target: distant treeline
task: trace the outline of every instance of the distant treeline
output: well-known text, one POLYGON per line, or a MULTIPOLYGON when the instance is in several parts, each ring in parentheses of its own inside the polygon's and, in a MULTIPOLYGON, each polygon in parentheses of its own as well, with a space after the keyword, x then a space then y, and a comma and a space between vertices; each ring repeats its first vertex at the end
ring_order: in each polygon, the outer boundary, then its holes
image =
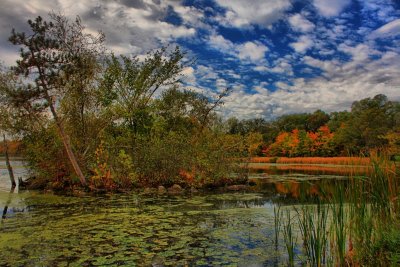
POLYGON ((251 134, 262 134, 262 140, 254 152, 258 155, 295 157, 302 156, 333 156, 368 155, 371 150, 384 149, 391 155, 399 154, 400 140, 400 102, 390 101, 385 95, 379 94, 372 98, 367 98, 353 103, 350 111, 333 112, 329 114, 320 110, 310 113, 293 114, 282 116, 273 121, 267 121, 261 118, 244 120, 232 118, 227 121, 228 133, 246 135, 251 134))

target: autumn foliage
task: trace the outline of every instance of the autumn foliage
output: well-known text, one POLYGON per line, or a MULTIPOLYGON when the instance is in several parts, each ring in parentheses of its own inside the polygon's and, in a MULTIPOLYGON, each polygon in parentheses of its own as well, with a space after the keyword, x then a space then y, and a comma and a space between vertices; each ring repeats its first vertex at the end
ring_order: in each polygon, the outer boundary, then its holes
POLYGON ((331 132, 328 126, 324 125, 319 128, 316 132, 306 132, 305 130, 301 130, 295 129, 290 132, 282 132, 276 137, 275 142, 270 145, 266 151, 266 154, 270 156, 282 156, 286 157, 307 156, 334 156, 334 143, 333 141, 334 133, 331 132))
MULTIPOLYGON (((20 150, 21 143, 18 141, 8 141, 7 143, 8 149, 8 153, 13 156, 18 155, 20 150)), ((5 149, 4 142, 0 142, 0 155, 4 155, 5 153, 5 149)))

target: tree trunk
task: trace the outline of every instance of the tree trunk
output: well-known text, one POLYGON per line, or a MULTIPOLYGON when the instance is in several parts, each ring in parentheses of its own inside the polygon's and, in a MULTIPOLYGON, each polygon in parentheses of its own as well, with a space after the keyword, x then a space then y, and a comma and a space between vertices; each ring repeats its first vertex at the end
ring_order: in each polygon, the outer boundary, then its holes
POLYGON ((2 214, 2 220, 4 220, 5 219, 7 214, 8 208, 11 202, 13 194, 15 190, 15 186, 11 188, 8 199, 4 207, 2 214))
POLYGON ((16 186, 15 178, 14 175, 12 167, 10 163, 9 155, 8 152, 8 148, 7 141, 4 133, 3 136, 5 151, 5 155, 6 163, 9 174, 10 179, 12 187, 13 188, 17 187, 16 186))
POLYGON ((79 178, 82 185, 82 186, 86 187, 87 183, 85 177, 82 172, 80 167, 72 150, 68 136, 66 135, 61 121, 56 112, 53 104, 51 100, 49 98, 48 100, 50 107, 50 109, 57 126, 63 143, 69 159, 73 167, 76 174, 79 178))

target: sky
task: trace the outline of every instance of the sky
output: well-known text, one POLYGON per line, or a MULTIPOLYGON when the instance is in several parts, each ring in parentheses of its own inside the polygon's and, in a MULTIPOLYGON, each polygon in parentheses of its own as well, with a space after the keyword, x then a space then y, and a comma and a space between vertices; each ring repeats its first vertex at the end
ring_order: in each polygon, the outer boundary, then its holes
POLYGON ((184 69, 184 87, 215 97, 226 88, 231 88, 231 92, 220 111, 225 118, 234 116, 241 119, 258 118, 272 119, 285 114, 312 112, 318 109, 328 112, 348 110, 354 101, 384 93, 391 100, 400 101, 400 0, 120 0, 116 1, 78 0, 0 0, 0 59, 7 65, 12 65, 18 57, 18 48, 12 46, 7 40, 13 27, 18 31, 27 31, 27 20, 40 15, 44 17, 51 11, 59 12, 72 19, 78 14, 88 31, 94 33, 100 30, 105 33, 107 48, 117 54, 132 55, 142 55, 151 50, 167 45, 178 45, 187 52, 185 61, 196 60, 184 69))

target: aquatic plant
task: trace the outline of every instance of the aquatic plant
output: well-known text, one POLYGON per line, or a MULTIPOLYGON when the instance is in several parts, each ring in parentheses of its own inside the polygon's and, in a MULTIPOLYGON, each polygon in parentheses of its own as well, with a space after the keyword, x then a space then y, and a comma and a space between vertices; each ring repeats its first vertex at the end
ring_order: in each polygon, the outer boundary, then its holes
POLYGON ((320 266, 326 262, 326 256, 328 244, 327 233, 327 222, 328 212, 326 207, 322 205, 319 200, 316 207, 302 206, 300 210, 296 209, 297 216, 300 229, 302 236, 303 244, 307 261, 311 266, 320 266))
POLYGON ((295 236, 292 225, 293 223, 291 218, 291 214, 289 209, 287 209, 286 212, 285 220, 283 223, 283 228, 282 228, 285 246, 287 251, 288 259, 288 266, 294 266, 295 250, 297 240, 297 236, 295 236))
POLYGON ((276 248, 278 247, 279 243, 279 235, 281 227, 281 215, 280 206, 281 205, 277 204, 275 205, 274 206, 274 220, 275 240, 275 244, 276 248))

